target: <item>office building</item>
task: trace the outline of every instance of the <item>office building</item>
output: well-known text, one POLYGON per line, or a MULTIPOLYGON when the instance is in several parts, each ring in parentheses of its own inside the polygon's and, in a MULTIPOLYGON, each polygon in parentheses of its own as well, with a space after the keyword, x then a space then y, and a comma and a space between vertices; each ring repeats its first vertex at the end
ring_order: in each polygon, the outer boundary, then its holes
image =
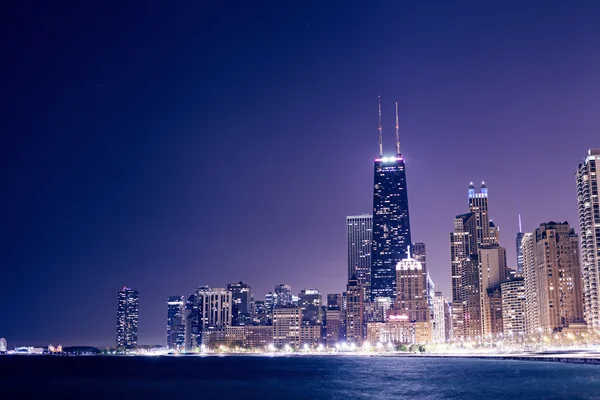
POLYGON ((169 349, 183 349, 185 346, 185 300, 184 296, 169 296, 167 300, 167 328, 166 347, 169 349))
POLYGON ((291 286, 286 284, 278 284, 274 289, 274 293, 273 298, 275 307, 279 307, 292 305, 294 302, 293 296, 291 290, 291 286))
POLYGON ((525 335, 525 286, 525 282, 523 278, 518 275, 510 280, 502 283, 501 285, 502 307, 503 333, 505 338, 515 338, 519 336, 525 335))
POLYGON ((497 245, 486 245, 479 247, 478 251, 479 269, 480 299, 481 321, 482 325, 481 330, 481 335, 485 336, 496 335, 503 332, 502 323, 502 317, 500 285, 508 278, 508 269, 506 265, 506 249, 497 245))
POLYGON ((326 313, 326 343, 327 347, 335 347, 335 345, 343 340, 344 336, 343 328, 343 324, 344 314, 339 306, 332 306, 327 308, 326 313))
MULTIPOLYGON (((379 104, 379 125, 380 151, 379 158, 375 158, 374 167, 373 215, 373 242, 371 254, 371 290, 370 295, 371 301, 376 297, 388 297, 395 298, 396 291, 395 278, 395 268, 398 262, 407 256, 407 247, 411 245, 411 237, 406 173, 404 159, 400 151, 398 124, 396 124, 396 151, 394 156, 383 156, 381 113, 381 108, 379 104)), ((396 120, 398 120, 397 105, 396 103, 396 120)))
POLYGON ((408 256, 397 264, 396 269, 396 275, 397 293, 394 310, 407 314, 411 322, 421 321, 428 322, 430 319, 430 312, 428 300, 428 294, 426 277, 423 273, 422 264, 418 261, 411 257, 409 248, 408 256))
POLYGON ((251 323, 252 311, 252 294, 250 285, 244 283, 240 281, 240 282, 227 285, 227 291, 231 292, 232 296, 232 325, 236 326, 239 325, 247 325, 251 323))
POLYGON ((273 326, 245 326, 245 334, 246 346, 253 348, 266 348, 273 343, 273 326))
POLYGON ((349 343, 361 344, 365 336, 365 319, 364 312, 365 308, 364 298, 365 294, 364 287, 360 285, 355 277, 352 277, 347 284, 346 299, 345 325, 346 339, 349 343))
POLYGON ((320 325, 322 322, 322 297, 320 293, 317 289, 302 289, 298 296, 298 306, 302 309, 303 325, 320 325))
POLYGON ((293 348, 298 349, 300 345, 301 334, 302 310, 298 307, 289 305, 287 306, 275 307, 273 314, 273 339, 274 345, 279 347, 288 345, 293 348))
POLYGON ((589 327, 595 329, 600 329, 600 206, 598 178, 598 165, 600 165, 600 148, 590 149, 583 163, 577 168, 577 194, 579 223, 581 235, 581 252, 583 279, 583 292, 585 315, 585 319, 589 327))
POLYGON ((373 220, 372 216, 368 214, 363 215, 353 216, 346 217, 347 237, 348 279, 355 275, 362 286, 370 287, 371 265, 372 225, 373 220))
POLYGON ((535 263, 538 294, 537 302, 538 308, 539 327, 544 331, 558 331, 572 324, 580 324, 584 322, 582 284, 579 257, 578 237, 567 222, 562 223, 548 222, 540 225, 535 232, 535 263))
POLYGON ((138 334, 139 304, 139 295, 138 291, 127 287, 123 287, 118 294, 117 322, 116 335, 116 343, 117 349, 123 350, 132 349, 137 346, 138 334))
POLYGON ((540 326, 539 320, 538 299, 538 282, 535 258, 535 253, 536 249, 535 242, 535 236, 531 233, 525 233, 522 240, 523 264, 523 272, 525 296, 525 334, 531 334, 536 332, 540 326))
POLYGON ((332 293, 334 294, 328 294, 327 297, 327 307, 329 308, 334 307, 338 307, 342 309, 343 298, 342 294, 336 293, 332 293))
POLYGON ((209 328, 216 329, 222 329, 232 325, 232 293, 222 288, 216 288, 202 287, 196 290, 196 299, 199 309, 199 330, 203 331, 209 328))
POLYGON ((433 343, 446 343, 446 328, 445 324, 446 318, 446 308, 447 302, 445 298, 443 297, 441 292, 436 292, 433 301, 433 343))

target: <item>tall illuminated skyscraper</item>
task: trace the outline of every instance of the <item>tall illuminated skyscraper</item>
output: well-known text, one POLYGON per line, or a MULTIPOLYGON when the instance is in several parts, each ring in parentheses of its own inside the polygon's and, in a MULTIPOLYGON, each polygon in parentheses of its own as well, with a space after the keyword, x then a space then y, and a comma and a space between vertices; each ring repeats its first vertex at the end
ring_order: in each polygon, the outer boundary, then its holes
POLYGON ((400 151, 397 103, 396 104, 396 151, 394 156, 383 156, 381 113, 381 107, 379 103, 379 144, 380 156, 374 160, 373 222, 373 242, 371 256, 371 301, 378 297, 396 298, 396 264, 407 256, 407 247, 411 245, 411 237, 405 163, 400 151))
POLYGON ((372 216, 368 214, 353 216, 346 217, 348 262, 348 279, 355 275, 360 284, 364 285, 368 288, 371 283, 371 258, 372 236, 372 226, 373 220, 372 216))
POLYGON ((586 323, 594 329, 600 328, 600 204, 598 184, 598 165, 600 165, 600 148, 590 149, 584 163, 580 164, 577 171, 577 190, 578 208, 581 242, 581 251, 583 275, 583 292, 586 323))
POLYGON ((517 233, 516 240, 517 267, 517 273, 519 274, 523 274, 524 272, 523 249, 523 238, 526 234, 522 232, 521 220, 521 216, 519 214, 519 232, 517 233))
POLYGON ((139 304, 139 295, 138 291, 127 287, 123 287, 118 294, 117 324, 116 335, 116 340, 117 348, 122 350, 135 348, 137 346, 138 332, 139 304))

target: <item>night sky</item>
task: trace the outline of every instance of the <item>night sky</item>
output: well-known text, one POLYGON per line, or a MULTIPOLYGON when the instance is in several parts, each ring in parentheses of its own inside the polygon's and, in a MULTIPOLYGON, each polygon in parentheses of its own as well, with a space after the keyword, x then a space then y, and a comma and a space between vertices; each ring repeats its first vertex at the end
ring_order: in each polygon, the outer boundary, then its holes
POLYGON ((136 2, 136 7, 120 2, 41 4, 25 2, 2 12, 3 72, 0 176, 2 183, 0 234, 0 333, 10 344, 69 344, 114 345, 117 292, 124 284, 140 290, 140 344, 164 344, 167 295, 187 295, 200 285, 219 287, 240 280, 250 283, 258 301, 277 283, 289 283, 294 291, 317 287, 323 294, 343 291, 346 281, 345 216, 372 212, 373 159, 378 154, 377 95, 382 99, 385 150, 393 153, 394 101, 399 102, 402 149, 406 160, 413 241, 426 242, 429 271, 444 293, 450 297, 449 235, 455 215, 468 211, 467 190, 470 181, 489 185, 491 218, 500 226, 500 243, 507 248, 509 266, 515 266, 515 237, 519 212, 527 232, 545 220, 569 221, 577 230, 575 170, 590 147, 600 147, 600 2, 456 1, 325 2, 136 2))

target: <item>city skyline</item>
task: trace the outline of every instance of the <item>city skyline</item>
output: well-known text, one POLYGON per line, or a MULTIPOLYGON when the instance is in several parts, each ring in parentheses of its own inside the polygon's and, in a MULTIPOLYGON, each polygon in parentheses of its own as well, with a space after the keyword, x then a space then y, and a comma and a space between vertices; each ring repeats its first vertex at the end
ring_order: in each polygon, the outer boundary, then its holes
MULTIPOLYGON (((600 59, 593 50, 600 45, 600 28, 593 23, 594 6, 568 9, 546 4, 544 13, 514 5, 474 5, 466 19, 454 6, 440 4, 433 6, 400 5, 371 10, 350 7, 340 16, 333 7, 288 18, 290 10, 282 6, 257 34, 243 37, 257 13, 229 13, 230 21, 221 20, 228 34, 174 10, 165 15, 153 8, 132 39, 120 34, 129 26, 116 17, 104 35, 96 36, 107 23, 88 10, 57 13, 43 23, 34 17, 14 32, 31 27, 31 36, 21 37, 9 53, 20 66, 10 73, 16 83, 7 89, 15 107, 29 110, 9 113, 7 168, 8 173, 3 230, 2 264, 8 267, 0 288, 0 300, 10 305, 23 292, 20 309, 32 309, 42 302, 51 310, 69 310, 28 321, 12 306, 0 334, 14 343, 110 344, 114 341, 115 293, 125 285, 139 290, 139 344, 163 343, 165 336, 166 300, 171 295, 188 295, 203 284, 218 288, 234 282, 247 282, 259 300, 279 282, 291 285, 294 293, 316 287, 323 295, 342 292, 347 282, 345 217, 372 211, 373 159, 377 157, 376 98, 381 94, 384 132, 393 132, 393 101, 398 101, 402 150, 407 167, 412 240, 427 244, 427 269, 446 298, 451 296, 448 232, 452 231, 452 220, 463 208, 467 182, 487 182, 494 221, 500 228, 500 244, 506 248, 508 267, 516 267, 517 214, 522 216, 524 232, 531 232, 544 221, 567 221, 579 234, 575 172, 589 148, 596 148, 600 124, 594 108, 600 99, 600 59), (82 43, 87 38, 105 49, 91 55, 82 43), (292 41, 295 55, 274 38, 273 31, 292 41), (274 57, 266 61, 252 58, 265 48, 274 57), (381 35, 376 44, 365 37, 377 27, 381 35), (138 58, 123 62, 130 48, 139 49, 138 58), (165 32, 154 31, 159 16, 165 20, 165 32), (81 322, 75 316, 91 311, 95 318, 81 322), (220 37, 214 44, 196 38, 207 36, 220 37), (163 56, 173 63, 152 63, 163 56), (544 174, 532 167, 544 163, 544 174), (382 16, 399 15, 392 23, 382 16), (138 47, 140 36, 150 45, 138 47), (114 45, 123 36, 125 48, 114 45)), ((392 139, 383 142, 384 153, 392 150, 392 139)), ((212 8, 200 14, 218 16, 212 8)))

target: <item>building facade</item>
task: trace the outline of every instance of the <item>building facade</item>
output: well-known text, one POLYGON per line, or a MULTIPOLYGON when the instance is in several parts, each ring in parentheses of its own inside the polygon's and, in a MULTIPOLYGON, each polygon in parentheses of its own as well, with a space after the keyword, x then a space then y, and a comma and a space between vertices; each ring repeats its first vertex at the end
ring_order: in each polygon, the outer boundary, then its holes
POLYGON ((525 335, 525 292, 526 294, 524 278, 518 276, 501 284, 502 307, 503 333, 505 338, 514 338, 520 335, 525 335))
POLYGON ((123 287, 118 294, 117 322, 116 335, 116 343, 117 349, 123 350, 132 349, 137 346, 138 334, 139 308, 139 295, 138 291, 127 287, 123 287))
POLYGON ((535 232, 535 264, 538 294, 537 302, 538 308, 539 328, 545 331, 558 331, 572 324, 581 324, 584 320, 582 287, 579 257, 578 237, 567 222, 562 223, 548 222, 540 225, 535 232))
POLYGON ((185 300, 184 296, 169 296, 167 300, 167 328, 166 347, 169 349, 183 349, 185 346, 185 300))
POLYGON ((577 186, 578 213, 581 239, 581 251, 583 278, 583 291, 585 310, 585 319, 589 327, 596 329, 600 329, 600 201, 598 185, 598 165, 600 165, 600 148, 590 149, 583 163, 579 165, 576 176, 577 186))
POLYGON ((346 299, 345 324, 346 340, 351 343, 361 344, 364 339, 365 333, 365 291, 363 286, 359 284, 358 280, 354 277, 351 278, 347 284, 346 299))
POLYGON ((370 287, 371 281, 371 258, 372 236, 372 228, 373 220, 372 215, 364 214, 365 215, 351 216, 346 217, 347 237, 348 279, 355 275, 359 282, 366 287, 370 287))
POLYGON ((298 305, 302 310, 303 321, 303 325, 321 325, 323 317, 322 314, 322 297, 320 293, 317 289, 302 289, 298 296, 299 300, 298 305))
POLYGON ((284 346, 288 345, 294 348, 298 349, 300 346, 301 337, 302 311, 299 307, 291 306, 282 306, 274 308, 273 317, 273 341, 276 346, 284 346))
POLYGON ((539 320, 538 299, 539 295, 538 290, 538 282, 535 258, 535 236, 531 233, 525 233, 522 240, 523 262, 523 271, 525 295, 525 334, 532 334, 537 331, 540 326, 539 320))
POLYGON ((410 250, 408 256, 397 264, 396 269, 396 273, 397 295, 395 300, 394 309, 398 311, 406 314, 411 322, 421 321, 428 322, 430 319, 430 312, 428 299, 427 276, 423 274, 422 264, 418 261, 411 257, 410 250))
POLYGON ((445 298, 443 297, 441 292, 436 292, 433 301, 433 343, 445 343, 447 339, 446 336, 446 328, 445 324, 446 316, 446 310, 447 302, 445 298))
POLYGON ((247 325, 251 323, 252 313, 252 297, 251 286, 240 281, 240 282, 227 285, 227 291, 231 292, 232 296, 232 325, 247 325))
POLYGON ((407 247, 411 245, 411 235, 405 165, 403 158, 399 154, 391 157, 380 157, 375 160, 374 167, 373 216, 373 242, 371 256, 371 299, 378 297, 388 297, 395 298, 396 293, 395 270, 397 263, 407 256, 407 247))

